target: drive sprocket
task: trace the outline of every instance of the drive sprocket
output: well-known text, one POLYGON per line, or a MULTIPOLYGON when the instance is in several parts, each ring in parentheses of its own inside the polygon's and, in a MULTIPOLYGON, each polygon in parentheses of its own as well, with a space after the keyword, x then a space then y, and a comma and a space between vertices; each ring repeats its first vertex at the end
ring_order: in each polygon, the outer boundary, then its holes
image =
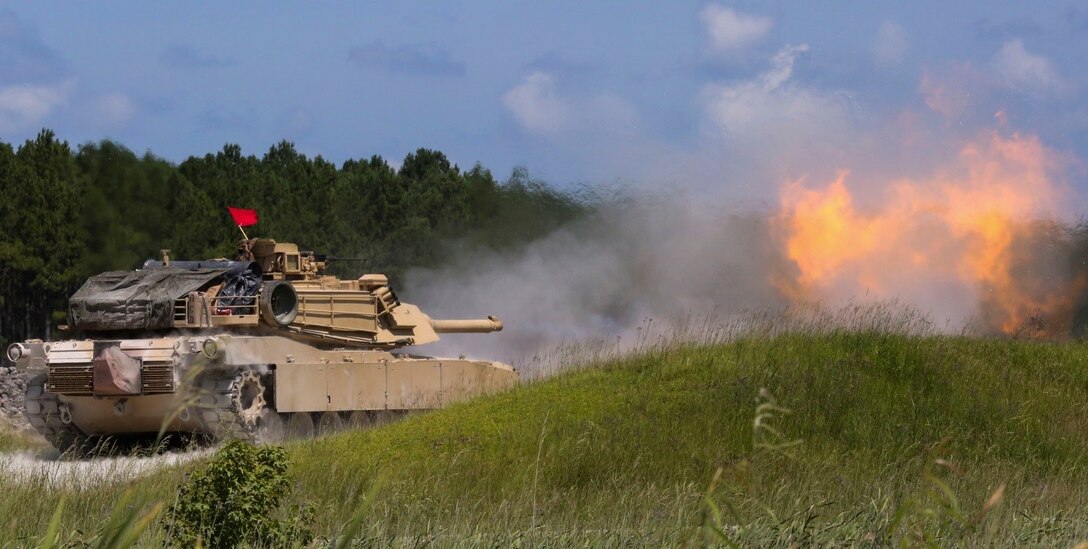
POLYGON ((264 395, 265 388, 258 373, 251 370, 246 370, 236 375, 233 386, 232 404, 235 415, 240 426, 249 433, 255 432, 267 402, 264 395))

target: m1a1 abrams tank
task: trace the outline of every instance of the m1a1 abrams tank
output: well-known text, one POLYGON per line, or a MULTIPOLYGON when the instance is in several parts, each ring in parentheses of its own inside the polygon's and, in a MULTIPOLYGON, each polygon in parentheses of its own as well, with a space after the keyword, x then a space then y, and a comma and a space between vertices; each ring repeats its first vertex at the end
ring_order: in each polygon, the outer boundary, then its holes
POLYGON ((90 278, 69 300, 69 327, 78 337, 62 341, 31 340, 9 346, 7 356, 27 374, 26 415, 33 426, 61 451, 83 444, 88 437, 181 432, 219 438, 236 437, 269 442, 347 423, 364 424, 408 411, 433 409, 458 400, 516 385, 518 373, 506 364, 460 358, 428 358, 397 352, 406 347, 435 342, 443 332, 493 332, 503 329, 499 319, 435 320, 397 297, 384 275, 367 274, 351 281, 324 274, 326 258, 271 239, 244 239, 235 260, 191 261, 150 260, 133 272, 108 272, 90 278))

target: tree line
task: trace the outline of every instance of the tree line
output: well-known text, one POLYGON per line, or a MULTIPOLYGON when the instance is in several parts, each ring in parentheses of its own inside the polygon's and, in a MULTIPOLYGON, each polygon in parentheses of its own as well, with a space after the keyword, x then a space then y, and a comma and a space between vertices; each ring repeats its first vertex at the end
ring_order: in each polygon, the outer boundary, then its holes
POLYGON ((248 233, 298 243, 302 248, 340 257, 363 258, 363 264, 333 266, 346 275, 364 270, 397 274, 413 266, 437 266, 452 249, 451 243, 500 249, 525 243, 593 210, 593 201, 578 193, 559 190, 533 179, 520 167, 502 182, 479 163, 464 172, 439 151, 420 149, 406 156, 398 169, 379 156, 347 160, 338 166, 318 156, 310 159, 285 140, 270 148, 262 157, 243 154, 239 145, 227 144, 217 153, 191 157, 176 165, 150 153, 139 155, 111 140, 72 147, 49 130, 44 130, 17 147, 0 141, 0 343, 53 336, 58 325, 65 322, 66 300, 88 276, 107 270, 132 270, 167 247, 178 260, 229 257, 242 237, 225 208, 231 206, 257 209, 261 220, 248 233))

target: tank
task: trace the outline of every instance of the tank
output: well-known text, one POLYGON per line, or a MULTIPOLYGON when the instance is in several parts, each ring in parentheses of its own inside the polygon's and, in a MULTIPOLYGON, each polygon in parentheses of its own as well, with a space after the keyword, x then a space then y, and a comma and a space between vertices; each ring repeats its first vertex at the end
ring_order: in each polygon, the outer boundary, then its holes
POLYGON ((234 260, 171 261, 165 249, 161 260, 148 260, 138 270, 101 273, 88 279, 69 301, 67 330, 73 337, 58 341, 29 340, 9 346, 6 356, 27 375, 26 414, 31 424, 60 450, 82 447, 90 437, 188 432, 211 439, 241 438, 259 442, 274 442, 349 425, 367 425, 414 411, 435 409, 450 403, 515 386, 519 375, 510 365, 492 361, 418 356, 405 349, 437 341, 442 333, 488 333, 503 329, 496 317, 466 320, 433 320, 416 306, 401 301, 383 274, 365 274, 356 279, 342 279, 325 273, 329 258, 269 239, 244 239, 234 260))

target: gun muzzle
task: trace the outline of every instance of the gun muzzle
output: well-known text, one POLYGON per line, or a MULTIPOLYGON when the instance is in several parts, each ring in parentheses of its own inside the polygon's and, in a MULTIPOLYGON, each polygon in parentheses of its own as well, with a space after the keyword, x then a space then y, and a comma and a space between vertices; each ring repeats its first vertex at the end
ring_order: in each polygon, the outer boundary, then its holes
POLYGON ((485 319, 445 320, 440 320, 432 319, 431 322, 432 327, 436 333, 488 333, 502 330, 503 326, 502 322, 494 316, 490 316, 485 319))

